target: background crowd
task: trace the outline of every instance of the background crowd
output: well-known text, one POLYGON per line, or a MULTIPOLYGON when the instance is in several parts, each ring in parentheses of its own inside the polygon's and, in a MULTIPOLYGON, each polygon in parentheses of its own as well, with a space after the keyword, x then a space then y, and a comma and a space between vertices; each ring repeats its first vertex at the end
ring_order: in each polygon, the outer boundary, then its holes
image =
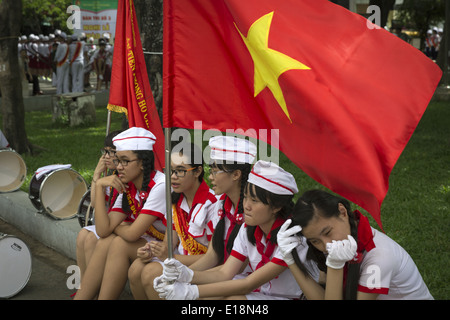
POLYGON ((425 54, 433 60, 436 60, 438 55, 439 50, 441 41, 443 36, 443 29, 441 28, 434 27, 431 31, 431 29, 427 31, 427 37, 425 41, 425 54))
POLYGON ((85 34, 75 35, 69 35, 59 30, 55 30, 55 32, 48 35, 22 35, 19 39, 18 47, 20 68, 24 96, 28 96, 28 83, 33 83, 32 96, 44 94, 40 88, 40 81, 49 81, 56 89, 56 93, 60 94, 84 92, 92 90, 90 80, 91 72, 95 72, 97 79, 97 84, 94 90, 101 90, 103 85, 105 89, 109 88, 114 45, 110 39, 110 35, 106 32, 95 45, 93 37, 87 38, 85 34))

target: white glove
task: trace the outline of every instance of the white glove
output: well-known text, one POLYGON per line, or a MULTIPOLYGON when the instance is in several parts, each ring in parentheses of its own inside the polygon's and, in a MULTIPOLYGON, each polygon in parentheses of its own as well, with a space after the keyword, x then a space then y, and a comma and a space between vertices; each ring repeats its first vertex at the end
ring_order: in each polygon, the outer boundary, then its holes
POLYGON ((297 235, 302 229, 300 225, 296 225, 289 229, 287 229, 292 222, 289 218, 280 228, 277 234, 277 241, 279 249, 284 261, 289 265, 294 264, 295 262, 291 251, 302 243, 301 238, 297 235))
POLYGON ((155 278, 153 282, 153 286, 156 292, 160 293, 163 292, 164 288, 167 284, 170 284, 163 275, 160 276, 155 278))
MULTIPOLYGON (((195 300, 199 298, 199 293, 197 285, 192 285, 188 283, 175 282, 170 284, 163 281, 156 287, 154 286, 156 291, 159 293, 159 297, 168 300, 195 300)), ((156 278, 154 284, 155 286, 156 278)))
POLYGON ((350 235, 348 235, 348 240, 344 240, 338 241, 333 240, 332 243, 327 243, 326 247, 328 254, 326 261, 326 265, 331 268, 335 269, 339 269, 343 268, 346 262, 352 260, 356 256, 357 250, 357 244, 354 238, 350 235))
POLYGON ((175 259, 165 259, 163 267, 163 275, 167 282, 174 281, 189 283, 191 282, 194 274, 194 271, 190 269, 177 260, 175 259))

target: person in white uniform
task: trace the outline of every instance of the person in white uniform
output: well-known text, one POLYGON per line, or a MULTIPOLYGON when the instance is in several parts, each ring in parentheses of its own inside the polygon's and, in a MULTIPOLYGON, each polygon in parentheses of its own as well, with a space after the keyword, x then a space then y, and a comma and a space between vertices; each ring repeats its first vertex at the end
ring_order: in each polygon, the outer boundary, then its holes
MULTIPOLYGON (((99 160, 97 166, 94 171, 93 177, 90 188, 91 207, 95 209, 95 183, 106 174, 117 174, 116 166, 113 162, 116 151, 112 141, 115 136, 122 131, 113 131, 106 136, 104 140, 104 146, 101 150, 102 155, 99 160)), ((79 265, 81 277, 83 276, 87 265, 89 262, 98 240, 100 238, 96 232, 96 228, 95 225, 86 226, 81 229, 77 236, 76 247, 77 265, 79 265)), ((108 213, 112 208, 118 195, 117 189, 109 188, 105 188, 105 193, 107 208, 108 213)))
POLYGON ((70 93, 69 86, 69 50, 68 46, 66 42, 66 34, 62 31, 58 36, 58 40, 59 44, 57 48, 55 53, 54 60, 56 63, 56 94, 70 93))
POLYGON ((155 170, 153 148, 156 138, 151 132, 143 128, 132 127, 113 137, 113 143, 116 148, 116 157, 114 161, 119 175, 112 175, 98 179, 95 185, 95 210, 96 231, 100 238, 98 242, 87 267, 79 289, 76 294, 75 299, 93 299, 98 295, 98 299, 117 299, 125 286, 127 279, 128 269, 133 261, 137 258, 137 249, 145 245, 149 241, 162 241, 165 233, 165 222, 164 214, 166 210, 165 199, 165 178, 163 173, 155 170), (112 187, 120 193, 108 214, 106 209, 105 190, 112 187))
POLYGON ((84 56, 83 52, 84 48, 83 42, 79 41, 77 35, 71 35, 71 42, 69 45, 69 53, 70 69, 72 77, 72 92, 84 92, 84 56))
MULTIPOLYGON (((292 199, 298 191, 297 185, 292 175, 273 163, 260 160, 254 165, 245 188, 244 208, 245 226, 241 228, 235 240, 231 254, 224 264, 218 268, 201 272, 191 270, 174 259, 164 261, 164 274, 159 278, 155 279, 154 286, 161 296, 167 299, 182 299, 191 300, 202 298, 213 297, 217 298, 224 297, 228 299, 273 300, 300 299, 302 295, 301 289, 297 284, 282 258, 277 245, 277 234, 280 227, 290 215, 293 205, 292 199), (250 274, 239 274, 247 259, 251 270, 250 274)), ((318 280, 318 271, 313 263, 311 272, 318 280)), ((301 257, 305 261, 306 247, 301 257)))
MULTIPOLYGON (((214 217, 216 213, 215 209, 216 197, 203 178, 203 158, 201 149, 192 143, 179 143, 172 149, 171 158, 171 174, 173 226, 174 247, 178 244, 173 252, 174 258, 202 255, 206 252, 214 230, 213 225, 214 217)), ((168 256, 166 241, 162 242, 153 241, 148 243, 143 247, 138 249, 138 257, 129 269, 129 278, 131 290, 135 299, 140 300, 148 299, 153 300, 160 298, 153 288, 153 280, 162 274, 163 269, 162 263, 168 256)), ((166 233, 166 239, 170 233, 166 233)))
POLYGON ((289 261, 290 269, 303 291, 309 299, 327 299, 340 300, 344 299, 375 300, 429 300, 433 299, 415 264, 407 252, 399 245, 385 234, 371 227, 368 219, 359 212, 350 210, 350 203, 346 200, 321 190, 312 190, 304 193, 298 200, 293 212, 292 225, 289 219, 281 229, 278 237, 282 240, 278 243, 285 260, 289 261), (299 238, 299 232, 306 238, 310 257, 314 257, 321 271, 326 272, 325 289, 312 281, 292 260, 291 256, 294 248, 306 246, 299 238))

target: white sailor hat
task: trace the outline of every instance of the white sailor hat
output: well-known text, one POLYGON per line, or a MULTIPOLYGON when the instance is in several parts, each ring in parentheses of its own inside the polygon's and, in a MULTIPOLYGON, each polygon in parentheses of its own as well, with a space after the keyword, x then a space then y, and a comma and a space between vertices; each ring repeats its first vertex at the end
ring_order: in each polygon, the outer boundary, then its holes
POLYGON ((245 163, 252 164, 256 156, 257 149, 255 144, 245 139, 229 136, 217 136, 210 138, 209 143, 211 150, 210 156, 211 160, 226 162, 234 162, 245 163))
POLYGON ((274 163, 261 160, 256 162, 251 171, 248 178, 248 183, 251 183, 275 194, 286 195, 293 195, 298 192, 297 184, 293 175, 283 169, 274 163))
POLYGON ((116 151, 122 151, 133 150, 131 151, 140 150, 147 150, 152 151, 156 138, 151 132, 143 128, 137 127, 132 127, 117 135, 112 139, 113 143, 116 148, 116 151))

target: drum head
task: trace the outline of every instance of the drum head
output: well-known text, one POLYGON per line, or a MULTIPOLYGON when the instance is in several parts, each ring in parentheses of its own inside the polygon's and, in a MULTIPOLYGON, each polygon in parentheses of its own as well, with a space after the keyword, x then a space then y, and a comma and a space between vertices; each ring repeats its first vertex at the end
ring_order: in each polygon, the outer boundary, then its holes
POLYGON ((9 298, 15 295, 23 289, 28 282, 31 275, 31 265, 32 261, 31 254, 26 244, 21 240, 15 237, 6 235, 0 238, 0 298, 9 298))
POLYGON ((24 161, 19 154, 12 150, 0 150, 0 192, 9 192, 14 191, 20 188, 24 182, 27 173, 27 169, 24 161))
POLYGON ((51 172, 42 183, 40 190, 40 200, 43 210, 53 217, 60 219, 68 219, 76 216, 80 201, 88 189, 88 185, 82 176, 72 169, 62 169, 51 172))

